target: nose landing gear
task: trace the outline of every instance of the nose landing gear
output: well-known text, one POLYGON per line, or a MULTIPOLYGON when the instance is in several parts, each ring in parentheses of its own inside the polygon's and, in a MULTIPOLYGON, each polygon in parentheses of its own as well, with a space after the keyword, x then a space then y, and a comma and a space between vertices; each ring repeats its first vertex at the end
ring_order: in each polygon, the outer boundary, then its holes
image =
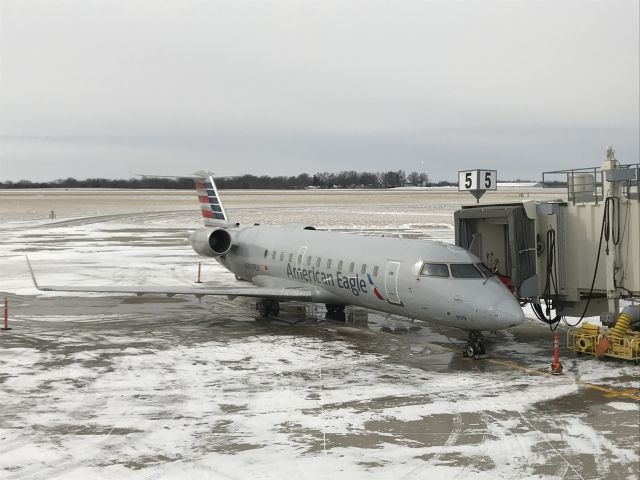
POLYGON ((259 313, 261 317, 279 316, 280 309, 278 301, 264 299, 256 302, 256 309, 259 313))
POLYGON ((466 345, 463 352, 463 356, 473 358, 479 355, 485 354, 484 338, 480 332, 472 329, 469 333, 469 337, 466 345))

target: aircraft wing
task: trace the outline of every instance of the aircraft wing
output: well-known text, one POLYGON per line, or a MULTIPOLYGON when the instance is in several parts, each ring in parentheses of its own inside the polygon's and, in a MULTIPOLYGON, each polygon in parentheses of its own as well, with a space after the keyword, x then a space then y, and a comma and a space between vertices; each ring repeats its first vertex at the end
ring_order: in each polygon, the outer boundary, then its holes
POLYGON ((136 286, 92 286, 88 287, 70 286, 42 286, 38 284, 33 269, 27 257, 27 262, 34 285, 40 291, 54 291, 100 293, 126 293, 139 295, 150 294, 173 296, 178 295, 194 295, 199 298, 209 295, 218 296, 226 296, 231 298, 240 297, 247 297, 266 298, 282 300, 311 300, 311 291, 303 288, 277 288, 255 287, 186 287, 136 286))

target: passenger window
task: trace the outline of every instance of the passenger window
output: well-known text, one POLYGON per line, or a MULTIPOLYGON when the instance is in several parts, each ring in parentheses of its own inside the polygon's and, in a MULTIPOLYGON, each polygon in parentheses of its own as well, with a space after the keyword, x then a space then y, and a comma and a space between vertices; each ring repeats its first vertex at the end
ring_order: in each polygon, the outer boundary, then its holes
POLYGON ((289 256, 289 263, 292 263, 293 257, 293 253, 290 253, 289 256))
POLYGON ((363 276, 366 272, 366 268, 367 268, 366 264, 363 264, 361 269, 361 273, 363 276))
POLYGON ((321 264, 321 257, 318 257, 316 263, 316 268, 319 268, 321 264))
POLYGON ((281 252, 280 257, 280 262, 283 262, 284 260, 284 252, 281 252))
POLYGON ((273 251, 272 256, 272 260, 275 260, 276 258, 276 256, 277 252, 275 251, 273 251))
POLYGON ((378 276, 379 268, 377 265, 375 266, 374 267, 373 272, 373 276, 376 277, 378 276))
POLYGON ((338 267, 337 270, 340 271, 342 270, 343 262, 341 259, 338 263, 338 267))
POLYGON ((264 254, 265 259, 268 255, 268 250, 265 250, 264 253, 264 254))
POLYGON ((308 267, 310 265, 312 260, 312 256, 308 256, 307 259, 307 263, 308 267))
POLYGON ((452 264, 450 265, 452 276, 455 278, 483 278, 483 276, 477 268, 472 264, 452 264))
POLYGON ((352 262, 351 261, 349 269, 349 273, 353 273, 355 265, 355 264, 356 263, 352 262))
POLYGON ((297 258, 297 264, 300 265, 301 265, 302 261, 302 256, 300 253, 297 258))
POLYGON ((328 259, 327 262, 327 269, 330 269, 332 264, 332 259, 328 259))

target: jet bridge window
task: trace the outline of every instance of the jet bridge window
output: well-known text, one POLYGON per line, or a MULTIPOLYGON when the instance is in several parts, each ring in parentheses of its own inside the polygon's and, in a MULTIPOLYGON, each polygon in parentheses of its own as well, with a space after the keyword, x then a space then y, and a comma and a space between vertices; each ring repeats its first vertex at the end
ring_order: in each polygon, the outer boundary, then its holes
POLYGON ((452 276, 455 278, 484 278, 478 269, 472 264, 452 264, 450 265, 452 276))
POLYGON ((428 276, 448 278, 449 276, 449 270, 447 264, 433 263, 428 263, 424 262, 422 266, 420 272, 420 276, 428 276))

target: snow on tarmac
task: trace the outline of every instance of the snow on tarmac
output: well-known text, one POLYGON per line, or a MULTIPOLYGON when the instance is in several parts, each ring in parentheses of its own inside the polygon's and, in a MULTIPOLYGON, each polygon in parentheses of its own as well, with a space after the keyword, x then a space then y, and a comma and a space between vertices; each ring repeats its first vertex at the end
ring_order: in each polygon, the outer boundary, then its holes
MULTIPOLYGON (((308 337, 260 335, 229 342, 208 342, 195 346, 176 345, 165 350, 123 349, 106 365, 96 366, 96 360, 112 353, 106 348, 64 356, 65 366, 50 367, 61 360, 35 350, 3 351, 17 367, 3 382, 3 408, 12 414, 2 430, 3 453, 0 468, 20 473, 7 478, 75 478, 118 475, 144 479, 156 473, 171 479, 216 476, 242 479, 254 474, 266 478, 318 478, 331 470, 354 479, 375 473, 390 478, 420 478, 421 474, 438 472, 439 478, 526 477, 540 460, 535 450, 550 438, 527 427, 526 413, 539 404, 577 392, 577 387, 552 377, 535 377, 523 383, 508 372, 470 373, 463 375, 428 371, 387 362, 384 355, 363 354, 344 341, 325 341, 308 337), (453 414, 462 423, 462 415, 480 415, 481 425, 458 425, 457 442, 441 444, 450 434, 428 421, 453 414), (505 388, 505 382, 522 383, 517 389, 505 388), (469 463, 456 463, 455 457, 468 459, 469 463)), ((566 432, 551 439, 561 444, 565 435, 572 439, 566 455, 611 454, 612 446, 581 419, 561 414, 555 421, 566 424, 566 432)), ((615 452, 637 461, 632 449, 615 452)))
MULTIPOLYGON (((637 366, 566 358, 564 377, 534 375, 489 363, 464 361, 456 350, 463 342, 463 333, 427 326, 407 334, 382 334, 379 326, 396 327, 399 320, 371 315, 368 329, 320 322, 297 326, 256 323, 250 305, 219 299, 158 299, 86 294, 42 293, 33 287, 23 255, 28 254, 41 284, 67 285, 193 285, 198 260, 185 239, 199 219, 182 214, 170 215, 29 228, 22 223, 5 224, 0 249, 0 291, 11 293, 14 329, 0 347, 0 477, 9 479, 90 478, 302 478, 474 478, 634 478, 639 466, 638 402, 583 388, 576 380, 600 383, 615 388, 639 388, 637 366)), ((410 235, 451 240, 454 233, 439 209, 415 222, 415 212, 397 207, 398 218, 389 222, 380 205, 317 213, 345 230, 410 235), (353 212, 361 212, 368 221, 353 225, 353 212)), ((528 323, 525 337, 518 328, 492 338, 491 348, 498 359, 527 363, 528 368, 546 368, 551 356, 546 326, 528 323), (540 332, 533 340, 529 332, 538 327, 540 332)), ((234 276, 209 261, 204 268, 205 282, 234 284, 234 276)), ((308 209, 268 212, 282 223, 310 213, 308 209)))

